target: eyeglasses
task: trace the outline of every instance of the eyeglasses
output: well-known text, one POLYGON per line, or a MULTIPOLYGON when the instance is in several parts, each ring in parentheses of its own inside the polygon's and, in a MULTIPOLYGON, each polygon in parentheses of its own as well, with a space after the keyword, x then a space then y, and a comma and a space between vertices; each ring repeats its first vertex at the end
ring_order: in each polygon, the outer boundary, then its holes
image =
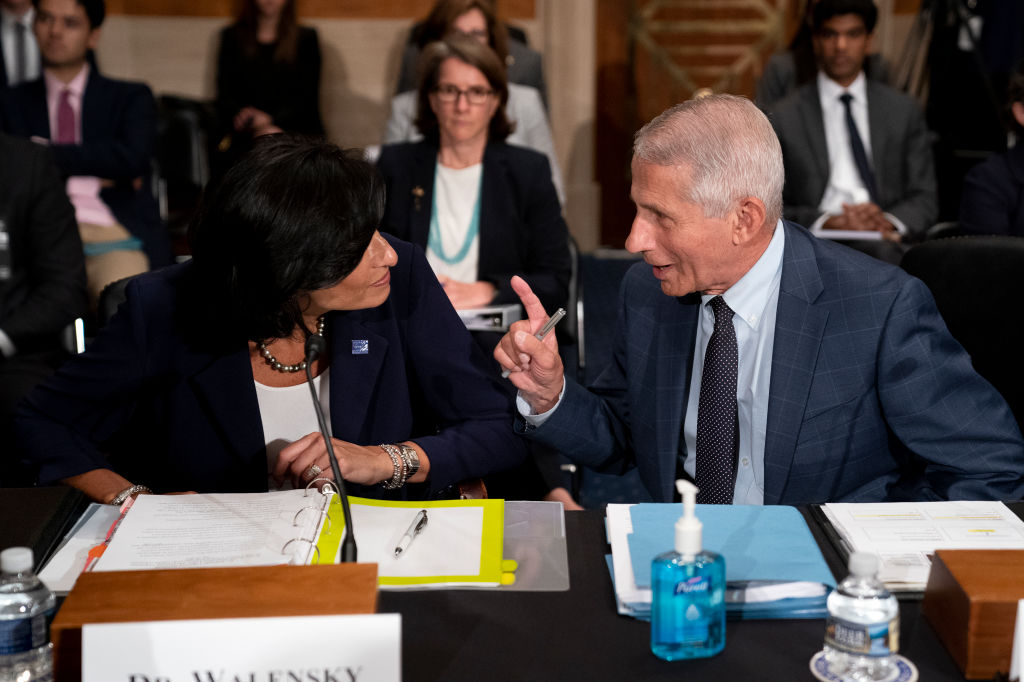
POLYGON ((478 86, 474 86, 464 90, 450 84, 438 85, 434 90, 439 100, 445 103, 454 103, 458 101, 459 97, 464 95, 470 105, 480 105, 485 104, 488 98, 495 93, 493 89, 478 86))

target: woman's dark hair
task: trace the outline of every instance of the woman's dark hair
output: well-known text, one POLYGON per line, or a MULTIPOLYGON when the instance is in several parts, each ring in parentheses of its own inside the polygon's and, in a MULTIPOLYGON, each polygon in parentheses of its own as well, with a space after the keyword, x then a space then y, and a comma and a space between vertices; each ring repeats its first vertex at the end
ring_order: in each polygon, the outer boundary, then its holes
MULTIPOLYGON (((274 54, 275 61, 290 64, 294 63, 297 55, 299 30, 295 6, 295 0, 287 0, 282 8, 277 27, 277 44, 274 54)), ((243 49, 250 58, 255 56, 258 48, 258 19, 259 11, 255 0, 243 0, 239 14, 236 22, 243 49)))
POLYGON ((506 63, 508 56, 508 37, 505 25, 497 20, 494 4, 491 0, 438 0, 430 12, 421 24, 413 38, 418 47, 422 49, 431 43, 446 38, 453 30, 453 24, 457 18, 474 9, 479 10, 484 16, 488 31, 488 43, 498 56, 502 64, 506 63))
POLYGON ((301 322, 305 293, 332 286, 354 271, 380 222, 384 207, 384 184, 375 167, 358 156, 321 140, 288 133, 258 137, 251 150, 230 169, 217 188, 208 194, 190 228, 194 298, 200 313, 197 318, 207 335, 238 339, 239 333, 254 342, 289 336, 301 322))
POLYGON ((454 58, 478 69, 485 77, 499 99, 499 105, 491 119, 489 129, 489 141, 504 141, 515 128, 506 115, 506 107, 508 100, 508 82, 504 67, 495 52, 488 47, 467 36, 453 35, 445 39, 429 44, 423 51, 420 57, 417 102, 417 116, 414 123, 425 138, 436 143, 439 139, 439 122, 430 104, 430 95, 437 88, 440 69, 443 62, 449 58, 454 58))

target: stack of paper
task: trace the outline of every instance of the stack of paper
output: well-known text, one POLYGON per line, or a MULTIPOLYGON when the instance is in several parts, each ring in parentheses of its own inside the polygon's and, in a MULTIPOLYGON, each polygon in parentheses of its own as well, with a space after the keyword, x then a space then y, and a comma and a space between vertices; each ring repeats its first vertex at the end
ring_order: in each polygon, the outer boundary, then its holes
MULTIPOLYGON (((703 524, 704 548, 725 556, 727 584, 727 615, 732 618, 818 618, 826 616, 825 601, 835 581, 803 518, 795 508, 777 506, 697 505, 696 514, 703 524)), ((658 555, 674 548, 674 525, 683 511, 680 504, 638 504, 634 505, 607 505, 607 527, 612 553, 610 560, 619 613, 649 620, 651 601, 651 561, 658 555)))
POLYGON ((930 557, 937 549, 1024 549, 1024 522, 1001 502, 979 501, 948 501, 944 502, 898 503, 830 503, 822 506, 822 510, 835 530, 843 552, 866 551, 879 555, 881 563, 880 577, 891 591, 924 591, 931 566, 930 557))

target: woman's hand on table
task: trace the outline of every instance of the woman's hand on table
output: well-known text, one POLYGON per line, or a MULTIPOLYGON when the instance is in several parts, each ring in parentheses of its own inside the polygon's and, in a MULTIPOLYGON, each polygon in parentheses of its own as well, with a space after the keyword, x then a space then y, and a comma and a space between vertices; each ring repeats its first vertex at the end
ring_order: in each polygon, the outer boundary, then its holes
MULTIPOLYGON (((312 432, 282 449, 272 475, 279 484, 290 477, 294 487, 303 487, 316 478, 333 479, 328 455, 321 432, 312 432)), ((373 485, 392 478, 394 471, 392 460, 384 450, 377 445, 363 446, 332 438, 332 443, 342 477, 346 481, 363 485, 373 485)), ((421 468, 425 458, 421 453, 421 468)))

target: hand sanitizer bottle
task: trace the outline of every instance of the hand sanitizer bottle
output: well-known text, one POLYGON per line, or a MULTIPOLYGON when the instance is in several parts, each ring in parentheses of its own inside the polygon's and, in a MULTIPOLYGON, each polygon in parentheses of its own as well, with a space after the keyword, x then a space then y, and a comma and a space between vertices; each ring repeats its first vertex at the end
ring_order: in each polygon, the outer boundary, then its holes
POLYGON ((676 484, 683 501, 684 514, 675 525, 675 549, 657 556, 652 563, 651 650, 657 656, 665 660, 710 657, 723 650, 725 643, 725 559, 714 552, 702 551, 702 523, 695 517, 696 486, 687 480, 677 480, 676 484))

